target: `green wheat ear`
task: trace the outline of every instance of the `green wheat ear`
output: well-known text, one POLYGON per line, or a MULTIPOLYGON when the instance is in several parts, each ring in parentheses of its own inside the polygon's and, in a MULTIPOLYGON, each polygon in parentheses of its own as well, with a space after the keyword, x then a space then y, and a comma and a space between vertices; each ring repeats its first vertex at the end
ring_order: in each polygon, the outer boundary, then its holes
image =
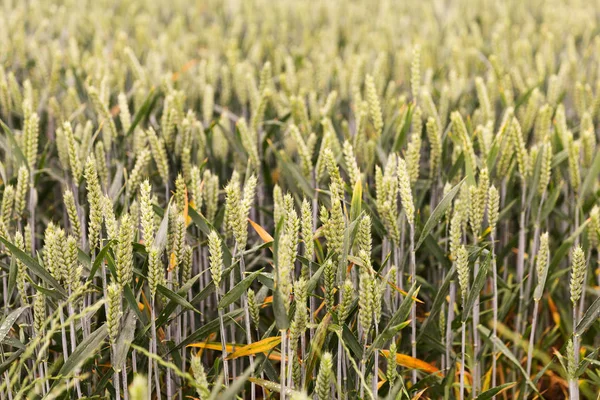
POLYGON ((0 214, 5 227, 6 228, 10 227, 10 221, 11 223, 14 201, 15 193, 14 186, 10 185, 5 185, 4 190, 0 207, 0 214))
POLYGON ((354 300, 355 296, 355 290, 354 286, 348 278, 344 283, 341 289, 342 291, 342 299, 338 309, 338 317, 340 322, 344 322, 348 317, 350 313, 352 304, 354 300))
POLYGON ((120 324, 120 320, 122 313, 122 307, 121 303, 122 299, 122 287, 114 282, 107 287, 107 294, 106 313, 108 332, 111 345, 115 345, 119 334, 120 324))
POLYGON ((122 286, 129 284, 133 278, 133 254, 134 228, 133 221, 130 215, 126 213, 121 218, 116 248, 116 263, 117 281, 122 286))
POLYGON ((440 124, 432 117, 428 117, 426 125, 426 129, 427 137, 429 141, 431 146, 430 161, 430 172, 431 176, 437 176, 442 156, 442 140, 440 130, 440 124))
POLYGON ((154 129, 150 127, 146 132, 146 136, 150 145, 151 153, 164 184, 167 185, 169 181, 169 167, 167 155, 165 148, 165 144, 162 138, 160 139, 158 138, 154 129))
MULTIPOLYGON (((28 298, 26 288, 26 284, 28 276, 27 268, 20 260, 16 259, 17 269, 17 280, 16 284, 20 299, 21 305, 26 307, 28 304, 28 298)), ((14 243, 17 248, 23 251, 25 248, 23 236, 20 231, 17 231, 14 236, 14 243)))
POLYGON ((314 241, 313 237, 314 233, 313 219, 313 215, 312 207, 309 201, 305 197, 302 202, 301 211, 301 217, 300 221, 301 225, 301 232, 302 240, 304 244, 304 256, 307 260, 311 261, 313 259, 314 251, 314 241))
POLYGON ((377 137, 382 133, 383 125, 384 125, 382 111, 374 80, 371 75, 367 75, 365 80, 366 94, 369 110, 369 114, 373 123, 375 130, 377 137))
POLYGON ((206 400, 210 397, 210 393, 208 381, 205 372, 201 359, 201 355, 197 354, 192 356, 191 363, 194 378, 196 385, 196 390, 198 395, 201 400, 206 400))
POLYGON ((25 208, 26 201, 26 197, 29 189, 30 180, 29 179, 29 170, 23 164, 18 171, 17 184, 15 192, 14 207, 14 211, 18 218, 23 218, 23 212, 25 208))
POLYGON ((309 318, 308 317, 308 311, 306 305, 308 294, 308 287, 307 286, 308 282, 303 278, 299 278, 294 284, 294 293, 296 309, 290 329, 290 340, 292 344, 292 348, 294 351, 297 347, 298 339, 306 332, 308 325, 309 318))
POLYGON ((407 219, 410 225, 414 225, 415 217, 415 208, 413 200, 410 177, 407 168, 406 162, 400 157, 398 157, 398 175, 400 196, 402 204, 406 214, 407 219))
POLYGON ((467 298, 469 289, 469 275, 470 273, 468 263, 468 253, 464 245, 462 245, 458 248, 457 253, 456 265, 459 281, 459 285, 462 298, 463 304, 466 303, 467 298))
POLYGON ((78 241, 81 241, 81 224, 74 197, 73 193, 70 189, 66 189, 63 195, 63 199, 71 228, 71 233, 76 237, 78 241))
POLYGON ((574 379, 576 376, 577 366, 575 352, 573 341, 573 339, 569 339, 567 343, 566 353, 567 359, 567 372, 569 379, 574 379))
POLYGON ((258 329, 260 320, 260 309, 257 301, 255 292, 251 289, 248 289, 247 293, 249 312, 253 323, 255 328, 258 329))
POLYGON ((25 113, 24 133, 25 135, 25 154, 29 167, 29 171, 34 171, 37 161, 37 156, 39 137, 39 127, 40 121, 37 113, 33 112, 34 113, 25 113))
POLYGON ((534 301, 541 301, 541 295, 545 282, 547 271, 549 267, 550 257, 549 245, 548 232, 546 232, 540 236, 540 247, 537 255, 536 266, 537 278, 538 282, 537 287, 535 292, 534 293, 534 301))
POLYGON ((331 353, 327 352, 322 356, 319 370, 315 386, 315 392, 319 400, 330 400, 330 382, 333 377, 333 362, 331 353))
POLYGON ((361 179, 361 175, 354 152, 353 148, 350 142, 346 140, 343 145, 343 149, 344 159, 349 177, 350 177, 350 182, 353 184, 361 179))
POLYGON ((495 235, 496 229, 497 224, 499 216, 499 204, 500 200, 498 191, 495 186, 491 185, 488 191, 488 221, 491 233, 495 235))
POLYGON ((154 210, 151 201, 151 194, 152 188, 148 180, 145 180, 140 187, 140 207, 142 236, 147 247, 151 245, 154 240, 155 228, 154 210))
POLYGON ((324 270, 323 274, 324 280, 324 285, 325 303, 326 301, 328 311, 330 312, 333 310, 335 303, 335 289, 336 269, 332 260, 328 259, 324 265, 324 270))
POLYGON ((345 221, 342 206, 342 199, 336 194, 338 193, 337 184, 333 183, 330 185, 331 199, 332 205, 330 214, 322 205, 321 212, 321 220, 323 224, 323 228, 329 251, 336 257, 341 256, 342 252, 345 227, 345 221))
POLYGON ((421 49, 420 45, 416 45, 413 49, 412 55, 411 70, 411 89, 413 98, 416 103, 420 91, 421 83, 421 49))
POLYGON ((574 305, 578 302, 580 298, 582 293, 585 276, 586 268, 585 254, 581 246, 577 246, 574 250, 572 254, 571 278, 570 281, 570 297, 571 301, 574 305))
POLYGON ((131 384, 128 389, 129 391, 129 395, 131 400, 146 400, 149 396, 148 391, 148 387, 147 378, 141 375, 136 374, 131 384))
POLYGON ((88 236, 90 249, 93 250, 100 246, 100 234, 103 217, 103 205, 102 195, 94 158, 90 156, 86 162, 85 177, 87 185, 89 209, 88 236))
POLYGON ((113 204, 111 199, 108 195, 102 195, 102 210, 104 218, 104 223, 106 230, 107 236, 109 240, 117 239, 118 231, 118 225, 116 217, 114 213, 113 204))
MULTIPOLYGON (((156 299, 157 288, 159 284, 163 284, 164 282, 165 269, 160 257, 160 250, 153 246, 148 248, 148 283, 152 299, 156 299)), ((216 281, 214 286, 218 288, 217 283, 216 281)))
POLYGON ((396 344, 393 340, 390 346, 388 355, 386 359, 387 363, 386 376, 391 387, 393 387, 396 379, 398 375, 397 368, 397 364, 396 357, 397 349, 396 344))
POLYGON ((216 231, 211 231, 208 237, 208 243, 210 258, 210 267, 212 279, 218 292, 220 291, 220 286, 222 273, 224 268, 223 263, 222 247, 221 239, 216 231))
POLYGON ((412 131, 406 153, 406 161, 411 185, 414 185, 418 179, 420 167, 421 147, 422 142, 421 138, 423 122, 422 121, 422 113, 421 109, 418 105, 413 112, 411 121, 412 125, 412 131))

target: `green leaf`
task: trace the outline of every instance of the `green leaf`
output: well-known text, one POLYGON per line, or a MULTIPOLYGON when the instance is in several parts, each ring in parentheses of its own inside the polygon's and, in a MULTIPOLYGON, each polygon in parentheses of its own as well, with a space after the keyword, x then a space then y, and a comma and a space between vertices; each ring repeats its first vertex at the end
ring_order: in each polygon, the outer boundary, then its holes
POLYGON ((198 310, 191 304, 191 303, 181 296, 173 291, 167 288, 162 285, 158 285, 157 288, 158 292, 159 292, 177 304, 187 309, 192 310, 199 314, 203 314, 198 310))
POLYGON ((587 193, 593 186, 597 181, 600 174, 600 152, 596 152, 596 153, 591 166, 590 167, 583 183, 580 190, 578 201, 579 208, 583 203, 584 200, 587 193))
POLYGON ((68 297, 66 293, 58 281, 55 280, 47 270, 40 265, 37 261, 27 254, 15 246, 5 238, 0 236, 0 242, 2 242, 15 257, 16 257, 36 275, 59 293, 64 297, 68 297))
POLYGON ((0 344, 2 344, 10 329, 19 317, 28 307, 21 307, 8 314, 7 316, 2 322, 0 326, 0 344))
MULTIPOLYGON (((271 381, 263 379, 257 378, 250 378, 249 380, 257 385, 262 387, 272 392, 280 393, 281 391, 281 385, 278 383, 271 381)), ((287 387, 286 388, 286 394, 290 396, 293 392, 291 388, 287 387)))
POLYGON ((599 296, 586 311, 584 315, 579 322, 575 331, 574 334, 578 336, 582 335, 591 325, 598 321, 598 318, 600 318, 600 298, 599 296))
POLYGON ((424 333, 427 331, 427 327, 432 321, 436 321, 439 313, 441 309, 442 305, 445 301, 449 288, 451 280, 454 278, 456 269, 454 264, 451 269, 447 274, 442 284, 436 294, 434 301, 433 301, 429 315, 423 324, 417 339, 417 342, 419 342, 424 333))
POLYGON ((223 309, 225 308, 234 302, 244 294, 250 286, 254 280, 259 274, 262 270, 262 269, 252 273, 236 285, 225 294, 220 301, 217 307, 223 309))
POLYGON ((374 339, 372 344, 367 351, 366 359, 368 359, 375 349, 382 349, 386 342, 396 334, 392 333, 399 331, 398 327, 408 319, 413 302, 413 298, 418 295, 419 288, 416 287, 416 283, 413 284, 397 310, 390 320, 384 330, 374 339))
POLYGON ((136 320, 135 313, 129 310, 123 320, 122 329, 120 334, 117 340, 114 364, 119 370, 124 366, 127 359, 128 352, 134 337, 135 330, 136 326, 136 320))
POLYGON ((112 245, 115 242, 112 240, 106 243, 106 244, 97 255, 95 259, 91 269, 87 280, 88 282, 92 280, 95 276, 97 271, 100 267, 112 245))
POLYGON ((188 205, 188 214, 194 223, 205 235, 209 235, 214 228, 208 220, 207 220, 192 207, 188 205))
POLYGON ((140 122, 149 115, 161 91, 156 91, 154 87, 149 90, 150 91, 144 102, 137 112, 133 120, 129 129, 126 134, 127 137, 132 133, 140 122))
POLYGON ((415 247, 415 251, 419 249, 422 244, 427 236, 431 231, 439 222, 443 217, 451 205, 454 198, 458 192, 461 186, 464 182, 466 178, 463 178, 458 184, 453 187, 439 203, 434 210, 426 222, 422 230, 418 241, 415 247))
MULTIPOLYGON (((283 303, 287 300, 283 298, 283 295, 277 286, 275 288, 273 298, 273 311, 275 315, 276 324, 279 330, 285 330, 289 328, 289 318, 285 307, 285 303, 283 303)), ((289 302, 289 299, 286 301, 289 302)))
POLYGON ((315 336, 314 334, 313 339, 310 343, 310 349, 307 358, 306 367, 307 374, 307 378, 304 385, 306 385, 312 380, 311 376, 316 366, 317 359, 320 358, 321 353, 326 338, 329 331, 328 328, 331 322, 331 314, 327 313, 323 318, 315 331, 315 336))
POLYGON ((282 151, 277 150, 270 140, 268 142, 269 146, 272 150, 274 155, 278 158, 279 164, 290 180, 290 182, 293 182, 303 190, 305 196, 309 198, 313 198, 315 194, 315 191, 301 172, 298 167, 296 163, 289 159, 286 154, 282 151))
POLYGON ((551 164, 551 168, 553 169, 559 166, 560 164, 568 159, 568 152, 566 149, 559 152, 555 153, 552 159, 551 164))
MULTIPOLYGON (((317 286, 324 269, 324 266, 319 266, 318 270, 312 273, 312 275, 308 282, 307 286, 308 290, 308 293, 312 293, 315 289, 317 286)), ((312 265, 314 266, 318 266, 319 265, 313 262, 312 265)))
POLYGON ((218 398, 225 400, 233 400, 237 398, 237 395, 242 389, 252 373, 254 368, 250 365, 246 370, 243 375, 236 377, 227 389, 223 393, 219 394, 218 398))
POLYGON ((481 292, 482 289, 486 281, 489 264, 491 256, 491 253, 489 253, 484 262, 480 266, 480 268, 471 288, 465 305, 463 307, 463 322, 466 322, 469 314, 481 292))
POLYGON ((166 245, 168 230, 168 218, 170 210, 170 206, 167 206, 164 212, 163 218, 155 236, 153 243, 153 246, 160 250, 164 249, 166 245))
POLYGON ((576 377, 580 377, 587 370, 589 366, 592 362, 597 363, 596 359, 599 352, 600 352, 600 348, 596 348, 593 352, 586 355, 586 357, 581 360, 575 374, 576 377))
POLYGON ((556 185, 549 193, 547 199, 544 203, 544 205, 541 213, 540 220, 545 220, 548 216, 555 208, 556 203, 559 197, 562 192, 562 185, 556 185))
POLYGON ((542 276, 539 277, 538 282, 534 291, 534 301, 538 301, 542 298, 545 285, 547 278, 549 268, 546 266, 543 271, 542 276))
POLYGON ((356 337, 349 327, 344 323, 342 335, 344 342, 347 346, 353 352, 357 359, 362 359, 363 349, 362 345, 358 341, 356 337))
POLYGON ((572 247, 575 240, 583 231, 589 222, 589 218, 577 228, 566 240, 562 240, 560 247, 554 252, 554 256, 551 262, 548 273, 554 270, 562 259, 568 252, 572 247))
POLYGON ((144 316, 139 308, 138 304, 138 300, 132 290, 129 284, 125 284, 123 288, 123 295, 126 301, 124 304, 124 309, 126 311, 125 304, 129 304, 129 309, 134 312, 137 316, 139 320, 143 320, 144 316))
POLYGON ((492 341, 496 348, 500 350, 505 357, 520 371, 523 378, 532 389, 534 392, 539 394, 539 392, 529 377, 519 361, 515 356, 508 348, 501 339, 496 336, 491 335, 490 330, 483 326, 479 324, 478 328, 481 333, 483 338, 487 341, 492 341))
POLYGON ((18 349, 17 351, 13 352, 13 353, 10 357, 6 358, 4 362, 0 364, 0 374, 2 374, 11 367, 16 360, 18 360, 21 355, 24 351, 24 349, 18 349))
MULTIPOLYGON (((173 312, 177 308, 177 304, 175 301, 171 300, 162 310, 156 321, 156 326, 159 327, 163 325, 169 318, 173 312)), ((212 282, 204 288, 202 292, 195 296, 190 303, 193 305, 208 297, 208 295, 214 291, 214 285, 212 282)), ((200 277, 201 273, 191 279, 176 292, 183 298, 189 292, 192 286, 196 281, 200 277)), ((149 322, 142 332, 144 334, 150 329, 151 325, 149 322)))
POLYGON ((68 358, 59 371, 59 375, 66 376, 72 372, 86 360, 90 357, 94 356, 96 352, 108 335, 108 330, 105 324, 99 328, 88 336, 80 343, 72 354, 68 358))
POLYGON ((14 150, 14 154, 19 162, 24 165, 29 169, 29 164, 24 154, 19 146, 11 129, 0 119, 0 123, 14 150))
POLYGON ((362 183, 360 179, 358 179, 355 184, 352 196, 350 212, 350 221, 354 221, 360 216, 362 209, 361 210, 362 202, 362 183))
POLYGON ((401 114, 400 118, 402 118, 400 128, 399 126, 398 132, 395 137, 393 147, 393 151, 396 152, 400 151, 404 143, 406 136, 411 125, 412 119, 413 104, 410 103, 405 111, 403 117, 401 114))
MULTIPOLYGON (((172 348, 167 352, 170 353, 195 342, 197 342, 203 339, 212 333, 219 331, 219 319, 214 317, 210 322, 206 323, 201 327, 188 336, 188 337, 172 348)), ((244 310, 238 309, 223 315, 223 323, 225 327, 233 323, 235 319, 244 314, 244 310)))
POLYGON ((492 399, 497 395, 502 392, 509 389, 516 385, 516 382, 510 382, 495 387, 488 390, 482 393, 478 396, 477 396, 476 400, 488 400, 492 399))
MULTIPOLYGON (((188 205, 188 214, 194 223, 204 234, 208 236, 213 230, 219 232, 202 214, 198 213, 195 209, 188 205)), ((232 262, 232 257, 230 249, 226 245, 226 241, 219 235, 222 239, 223 261, 225 266, 229 267, 232 262)))
POLYGON ((6 298, 10 299, 12 296, 15 287, 18 274, 18 267, 14 257, 11 257, 10 264, 9 274, 8 285, 7 291, 6 298))

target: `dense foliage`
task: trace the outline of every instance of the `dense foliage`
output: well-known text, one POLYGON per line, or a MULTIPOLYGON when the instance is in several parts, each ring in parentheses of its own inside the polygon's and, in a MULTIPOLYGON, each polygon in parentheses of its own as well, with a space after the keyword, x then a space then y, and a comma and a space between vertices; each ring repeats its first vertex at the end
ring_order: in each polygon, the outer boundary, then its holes
POLYGON ((600 6, 597 1, 326 1, 205 0, 199 1, 6 1, 0 5, 0 279, 0 400, 47 398, 243 398, 388 399, 449 398, 596 398, 600 387, 600 270, 598 266, 600 235, 598 125, 600 118, 600 6))

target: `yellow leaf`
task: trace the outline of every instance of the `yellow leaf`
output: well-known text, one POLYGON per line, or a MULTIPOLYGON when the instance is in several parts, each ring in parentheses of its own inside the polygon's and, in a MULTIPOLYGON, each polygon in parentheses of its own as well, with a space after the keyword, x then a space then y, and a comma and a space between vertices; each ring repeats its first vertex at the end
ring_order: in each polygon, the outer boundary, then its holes
POLYGON ((559 326, 561 321, 561 318, 555 303, 550 295, 546 298, 548 298, 548 305, 551 312, 552 318, 555 324, 555 325, 559 326))
POLYGON ((427 389, 428 388, 425 388, 423 389, 415 394, 415 395, 412 399, 412 400, 416 400, 420 399, 422 395, 427 389))
MULTIPOLYGON (((193 343, 188 345, 187 347, 192 347, 205 349, 222 351, 222 344, 219 342, 199 342, 197 343, 193 343)), ((227 352, 233 352, 235 346, 232 344, 226 344, 226 348, 227 352)))
POLYGON ((272 236, 263 228, 258 224, 252 220, 248 219, 249 222, 264 242, 267 243, 271 242, 274 240, 272 236))
MULTIPOLYGON (((411 369, 417 369, 422 370, 429 373, 438 373, 441 377, 441 373, 439 369, 433 365, 419 359, 403 354, 397 353, 396 356, 396 361, 398 365, 411 369)), ((381 350, 381 352, 386 358, 389 354, 389 350, 381 350)))
POLYGON ((259 353, 263 353, 267 352, 272 349, 276 346, 281 342, 281 336, 275 337, 270 337, 250 344, 245 346, 241 347, 231 354, 229 355, 227 359, 234 359, 239 357, 251 355, 259 353))
POLYGON ((191 219, 188 214, 188 204, 189 206, 188 194, 187 185, 184 185, 185 194, 184 197, 184 204, 183 215, 186 226, 187 227, 191 221, 191 219))
POLYGON ((176 257, 175 252, 173 252, 170 254, 169 267, 168 271, 171 271, 175 269, 176 265, 176 257))
MULTIPOLYGON (((391 281, 387 281, 387 284, 403 295, 405 296, 409 293, 401 289, 392 282, 391 281)), ((412 300, 418 303, 422 303, 423 305, 423 301, 422 301, 417 298, 418 290, 417 288, 417 290, 412 298, 412 300)), ((382 275, 378 273, 381 279, 385 279, 386 278, 382 275)))

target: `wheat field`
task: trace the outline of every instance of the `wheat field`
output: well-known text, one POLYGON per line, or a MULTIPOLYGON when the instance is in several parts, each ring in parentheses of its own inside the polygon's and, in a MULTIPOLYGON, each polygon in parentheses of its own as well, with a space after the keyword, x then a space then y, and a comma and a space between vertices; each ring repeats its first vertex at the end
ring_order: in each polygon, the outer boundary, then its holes
POLYGON ((436 0, 409 2, 386 0, 208 0, 163 2, 146 0, 4 0, 0 10, 0 399, 179 399, 600 399, 600 146, 600 1, 436 0))

